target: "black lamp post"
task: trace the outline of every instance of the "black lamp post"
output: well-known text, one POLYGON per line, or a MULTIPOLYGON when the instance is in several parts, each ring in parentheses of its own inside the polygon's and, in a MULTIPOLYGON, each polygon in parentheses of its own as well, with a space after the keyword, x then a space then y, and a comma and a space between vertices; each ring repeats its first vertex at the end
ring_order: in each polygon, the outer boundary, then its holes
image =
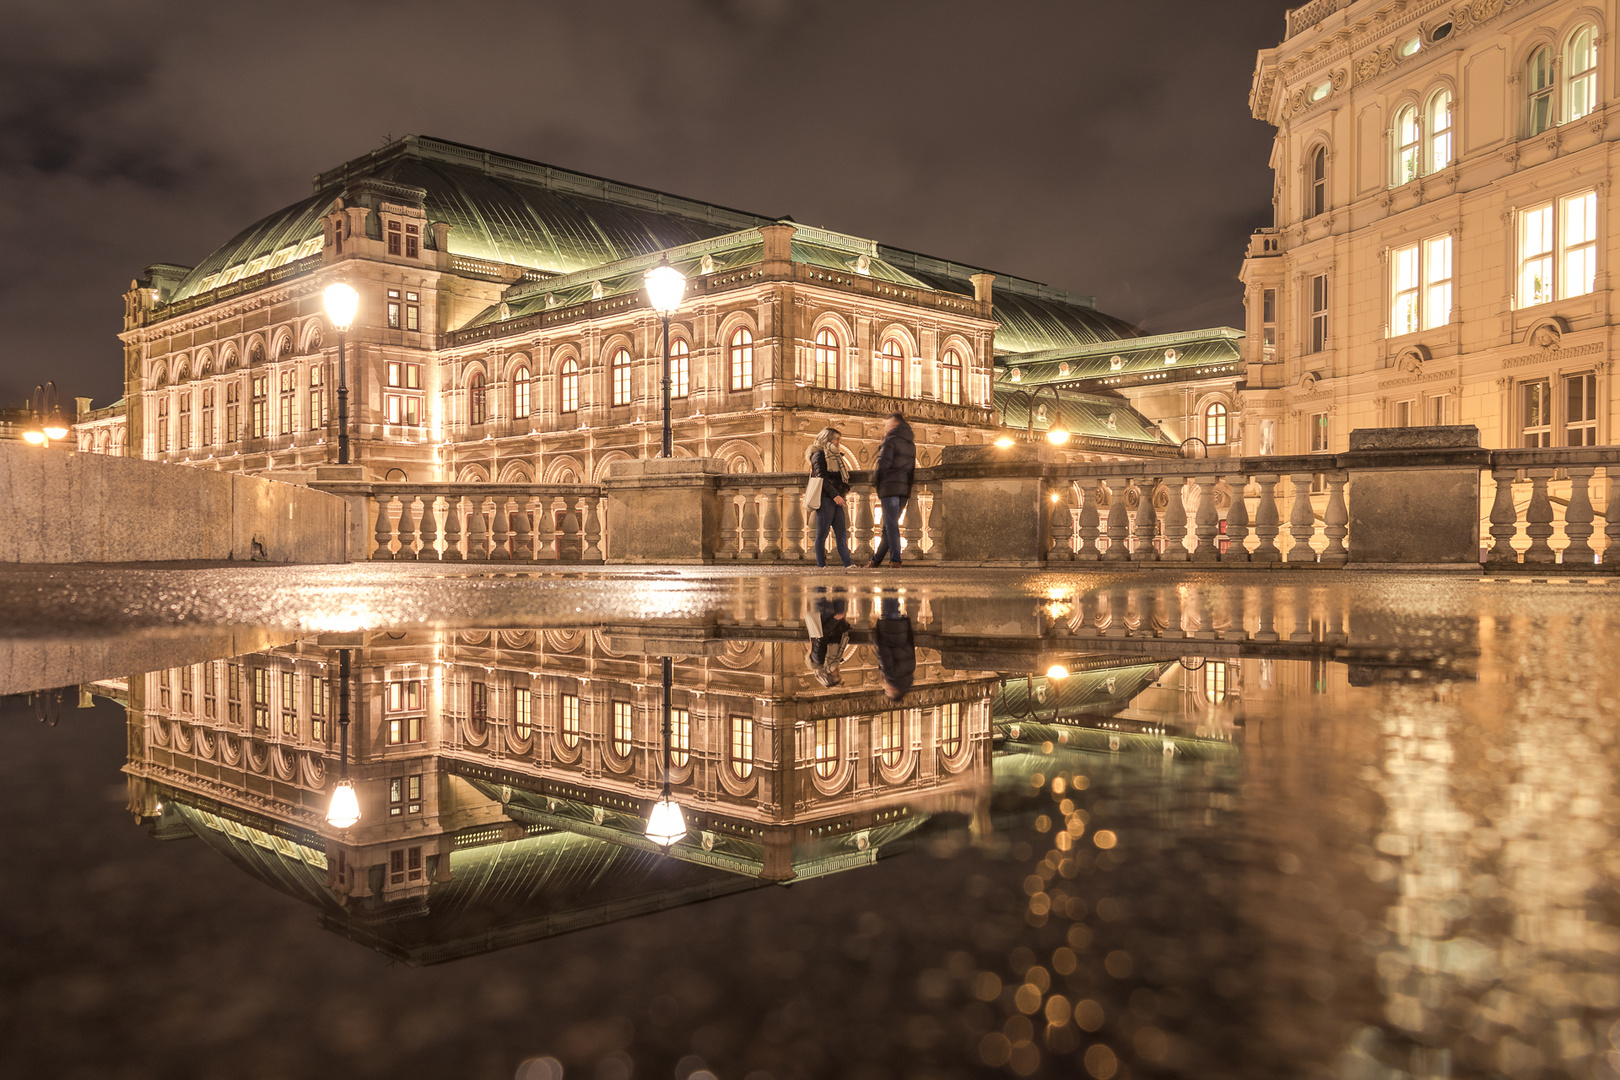
POLYGON ((672 659, 665 656, 662 661, 662 734, 663 772, 662 795, 651 811, 645 833, 648 839, 668 850, 670 846, 685 836, 687 830, 681 808, 672 798, 670 777, 671 763, 671 715, 672 659))
POLYGON ((357 823, 361 816, 354 787, 349 777, 347 748, 348 744, 350 684, 350 649, 339 649, 340 665, 339 680, 338 720, 340 732, 340 777, 334 788, 327 818, 327 823, 338 829, 346 829, 357 823))
POLYGON ((663 331, 662 394, 662 457, 669 458, 673 456, 671 409, 672 390, 670 368, 670 319, 684 295, 687 278, 668 264, 667 256, 644 275, 649 300, 653 308, 661 314, 663 331))
POLYGON ((358 308, 358 293, 349 285, 339 282, 328 286, 323 293, 323 300, 330 323, 338 333, 339 351, 337 401, 339 430, 338 437, 338 464, 345 465, 349 463, 348 427, 348 393, 346 381, 346 333, 352 323, 358 308))
POLYGON ((24 439, 31 445, 48 446, 50 442, 64 438, 68 432, 68 427, 60 411, 58 393, 54 380, 35 386, 31 399, 32 425, 24 433, 24 439))

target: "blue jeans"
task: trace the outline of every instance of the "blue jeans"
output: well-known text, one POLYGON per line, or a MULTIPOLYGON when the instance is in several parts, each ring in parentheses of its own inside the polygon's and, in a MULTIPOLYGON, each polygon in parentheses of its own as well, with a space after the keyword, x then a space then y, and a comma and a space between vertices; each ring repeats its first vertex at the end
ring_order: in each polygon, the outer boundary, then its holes
POLYGON ((817 510, 814 552, 817 566, 822 567, 826 566, 825 555, 825 543, 829 530, 833 532, 838 552, 844 566, 849 566, 852 561, 848 546, 845 507, 829 501, 823 501, 817 510))
POLYGON ((880 496, 882 538, 873 555, 873 563, 880 563, 886 554, 894 564, 899 564, 901 560, 901 548, 899 531, 901 518, 907 501, 905 496, 880 496))

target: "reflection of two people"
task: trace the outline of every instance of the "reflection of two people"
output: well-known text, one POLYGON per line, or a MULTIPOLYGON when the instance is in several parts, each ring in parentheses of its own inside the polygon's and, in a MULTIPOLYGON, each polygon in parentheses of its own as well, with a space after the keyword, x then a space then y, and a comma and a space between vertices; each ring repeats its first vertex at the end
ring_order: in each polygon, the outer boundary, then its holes
MULTIPOLYGON (((913 630, 909 618, 903 613, 898 596, 884 596, 881 601, 873 633, 883 690, 889 700, 899 703, 911 689, 915 678, 916 660, 913 630)), ((839 670, 845 640, 850 631, 846 599, 817 596, 807 613, 806 621, 810 639, 809 661, 818 681, 826 688, 843 684, 839 670)))

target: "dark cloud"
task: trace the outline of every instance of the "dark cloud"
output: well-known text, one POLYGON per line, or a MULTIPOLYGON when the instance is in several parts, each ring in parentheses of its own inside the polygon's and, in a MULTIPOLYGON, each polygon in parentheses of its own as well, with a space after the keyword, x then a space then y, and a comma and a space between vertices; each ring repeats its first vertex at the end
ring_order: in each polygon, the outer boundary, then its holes
POLYGON ((1070 2, 715 0, 593 4, 461 2, 206 4, 184 0, 67 3, 9 4, 0 70, 0 401, 13 401, 46 376, 102 405, 119 395, 121 291, 147 263, 194 263, 251 221, 304 195, 312 175, 407 132, 432 134, 680 194, 841 230, 1097 295, 1102 309, 1164 331, 1240 320, 1237 274, 1247 233, 1269 216, 1268 128, 1247 116, 1247 95, 1256 50, 1277 43, 1286 2, 1070 2))

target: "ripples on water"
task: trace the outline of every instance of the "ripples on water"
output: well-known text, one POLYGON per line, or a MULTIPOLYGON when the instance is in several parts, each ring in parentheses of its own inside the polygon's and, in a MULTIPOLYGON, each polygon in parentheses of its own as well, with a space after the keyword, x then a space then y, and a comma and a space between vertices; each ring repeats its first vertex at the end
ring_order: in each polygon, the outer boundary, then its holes
MULTIPOLYGON (((1405 581, 1393 585, 1179 586, 1050 582, 993 596, 750 582, 651 621, 624 613, 499 627, 346 625, 324 633, 226 630, 8 641, 10 690, 66 680, 124 706, 123 771, 91 775, 74 754, 117 723, 106 709, 77 713, 79 689, 8 699, 9 777, 32 841, 11 868, 23 880, 92 882, 26 899, 9 932, 6 1057, 35 1070, 46 1057, 88 1073, 140 1047, 126 1074, 313 1075, 336 1063, 367 1076, 427 1066, 465 1076, 910 1076, 1275 1077, 1620 1076, 1620 935, 1616 929, 1615 687, 1606 590, 1405 581), (352 657, 350 763, 364 816, 346 832, 322 820, 337 770, 340 649, 352 657), (664 774, 662 657, 672 656, 670 782, 689 830, 667 853, 642 835, 664 774), (145 837, 133 849, 102 795, 114 783, 145 837), (111 913, 132 902, 156 924, 133 926, 111 913), (812 633, 830 638, 842 612, 849 636, 813 651, 812 633), (278 896, 268 928, 240 921, 278 896)), ((346 595, 345 610, 387 605, 346 595)))

